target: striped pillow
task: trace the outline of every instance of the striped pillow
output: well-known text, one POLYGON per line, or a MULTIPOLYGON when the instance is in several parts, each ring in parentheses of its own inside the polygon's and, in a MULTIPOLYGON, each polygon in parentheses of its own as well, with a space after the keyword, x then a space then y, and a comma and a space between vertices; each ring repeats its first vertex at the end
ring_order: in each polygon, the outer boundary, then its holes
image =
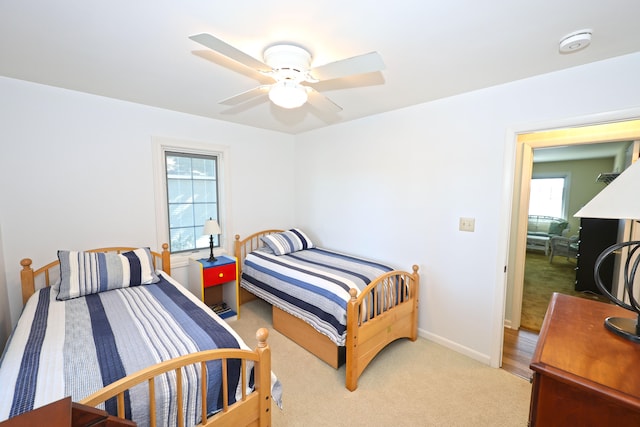
POLYGON ((60 287, 57 298, 59 300, 65 300, 114 289, 153 283, 157 283, 159 279, 154 270, 151 254, 149 248, 141 248, 120 254, 114 253, 85 252, 58 250, 58 258, 60 262, 60 287))
POLYGON ((314 246, 311 240, 300 230, 295 228, 288 231, 268 235, 261 237, 262 241, 273 251, 275 255, 284 255, 301 250, 313 248, 314 246))

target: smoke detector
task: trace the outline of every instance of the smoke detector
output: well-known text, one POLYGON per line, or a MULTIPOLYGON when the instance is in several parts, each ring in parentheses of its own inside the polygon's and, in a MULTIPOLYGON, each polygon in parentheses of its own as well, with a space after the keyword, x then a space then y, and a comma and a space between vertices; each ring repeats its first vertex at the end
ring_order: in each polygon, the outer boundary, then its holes
POLYGON ((590 45, 592 36, 592 29, 583 29, 571 33, 565 36, 560 40, 559 47, 559 51, 564 54, 568 53, 572 53, 583 49, 590 45))

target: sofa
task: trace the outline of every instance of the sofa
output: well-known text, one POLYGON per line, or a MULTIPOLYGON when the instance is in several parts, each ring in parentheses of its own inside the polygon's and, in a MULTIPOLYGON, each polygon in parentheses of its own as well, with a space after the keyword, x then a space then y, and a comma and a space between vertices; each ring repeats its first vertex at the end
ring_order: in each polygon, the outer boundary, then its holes
POLYGON ((566 219, 556 217, 537 215, 529 215, 528 219, 527 236, 527 250, 538 250, 543 251, 547 256, 549 253, 549 241, 552 236, 565 236, 569 230, 569 225, 566 219))

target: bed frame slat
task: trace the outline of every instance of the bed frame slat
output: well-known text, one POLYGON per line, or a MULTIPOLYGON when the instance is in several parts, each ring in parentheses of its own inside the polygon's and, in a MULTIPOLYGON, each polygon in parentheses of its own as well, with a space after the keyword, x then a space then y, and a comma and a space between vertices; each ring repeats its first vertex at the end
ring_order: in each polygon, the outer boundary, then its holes
POLYGON ((184 418, 183 397, 184 399, 182 385, 183 385, 182 378, 182 369, 175 369, 176 377, 176 387, 178 392, 177 395, 177 417, 178 415, 177 423, 178 427, 184 427, 184 418))
POLYGON ((117 414, 119 418, 125 418, 125 402, 124 395, 125 397, 124 391, 120 393, 119 393, 117 397, 117 408, 118 414, 117 414))
POLYGON ((201 403, 202 401, 201 408, 201 416, 203 420, 205 420, 208 412, 207 401, 207 381, 205 380, 207 376, 207 368, 206 363, 204 360, 201 364, 201 403))

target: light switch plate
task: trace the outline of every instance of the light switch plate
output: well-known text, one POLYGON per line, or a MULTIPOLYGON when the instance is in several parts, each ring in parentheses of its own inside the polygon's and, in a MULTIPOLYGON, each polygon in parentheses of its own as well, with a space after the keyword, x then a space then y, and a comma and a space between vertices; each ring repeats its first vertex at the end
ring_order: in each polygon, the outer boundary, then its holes
POLYGON ((475 226, 475 218, 461 217, 459 223, 459 230, 461 231, 474 232, 475 226))

